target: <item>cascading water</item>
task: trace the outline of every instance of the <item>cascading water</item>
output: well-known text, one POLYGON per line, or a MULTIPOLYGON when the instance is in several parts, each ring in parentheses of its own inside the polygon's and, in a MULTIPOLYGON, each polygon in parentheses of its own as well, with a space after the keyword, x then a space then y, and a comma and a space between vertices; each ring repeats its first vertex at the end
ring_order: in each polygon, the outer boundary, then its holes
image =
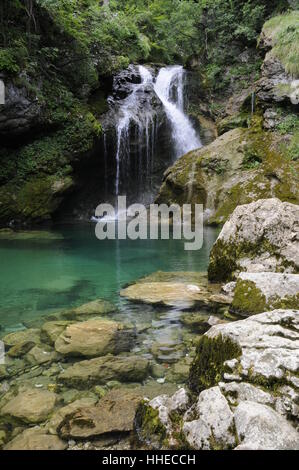
POLYGON ((154 87, 155 92, 162 102, 164 106, 167 115, 172 127, 172 134, 175 150, 175 156, 176 158, 190 151, 202 146, 199 138, 196 132, 187 116, 184 112, 184 84, 183 80, 184 74, 184 70, 182 66, 174 66, 172 67, 166 67, 161 69, 157 77, 154 87), (172 91, 175 86, 176 88, 177 101, 175 102, 171 100, 172 91))
POLYGON ((142 152, 143 140, 145 137, 146 153, 146 171, 150 171, 150 161, 153 155, 154 142, 150 143, 150 130, 154 125, 153 109, 144 110, 144 114, 140 112, 140 104, 139 93, 143 91, 149 85, 153 83, 153 78, 150 72, 144 66, 139 66, 139 71, 141 78, 141 84, 133 84, 131 93, 123 102, 121 108, 121 117, 118 123, 117 130, 116 170, 115 192, 117 196, 119 193, 121 170, 121 165, 123 168, 123 173, 129 171, 130 158, 130 147, 129 143, 130 133, 130 125, 134 124, 136 127, 136 137, 139 144, 139 176, 143 171, 142 165, 143 163, 143 157, 142 152))
POLYGON ((171 138, 172 144, 170 150, 172 161, 193 149, 201 147, 201 143, 198 135, 184 111, 184 92, 185 72, 182 66, 163 67, 159 70, 156 80, 148 68, 139 65, 138 70, 141 81, 137 83, 128 83, 129 95, 125 98, 114 103, 118 108, 118 119, 116 129, 116 149, 115 192, 116 196, 130 188, 130 182, 133 170, 137 176, 134 184, 139 195, 145 195, 151 185, 151 176, 153 172, 154 160, 160 123, 157 114, 157 104, 162 110, 163 120, 168 122, 167 126, 171 131, 171 138), (133 163, 132 151, 136 157, 133 163), (134 162, 135 167, 131 168, 134 162))

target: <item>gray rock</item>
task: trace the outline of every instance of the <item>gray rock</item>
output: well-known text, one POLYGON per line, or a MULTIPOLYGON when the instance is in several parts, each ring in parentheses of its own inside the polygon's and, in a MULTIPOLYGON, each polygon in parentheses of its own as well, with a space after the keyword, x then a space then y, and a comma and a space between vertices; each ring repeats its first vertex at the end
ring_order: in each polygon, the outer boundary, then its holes
POLYGON ((253 272, 282 272, 299 273, 299 206, 286 202, 281 202, 278 198, 264 199, 237 207, 224 226, 211 252, 209 268, 209 278, 213 281, 229 281, 242 271, 253 272))
MULTIPOLYGON (((4 79, 5 85, 5 104, 0 106, 0 135, 19 135, 26 132, 41 122, 42 118, 42 106, 37 97, 32 95, 25 86, 17 86, 8 80, 4 79)), ((26 80, 28 77, 22 77, 26 80)))
POLYGON ((281 416, 268 406, 248 401, 237 406, 234 415, 236 430, 241 446, 237 447, 238 450, 245 446, 252 449, 261 450, 285 450, 289 449, 294 450, 299 450, 299 435, 291 425, 281 416))
POLYGON ((264 272, 258 273, 240 273, 238 277, 235 290, 234 295, 230 309, 240 314, 247 315, 254 313, 258 313, 279 308, 299 308, 299 275, 295 274, 264 272))
POLYGON ((229 338, 240 346, 242 353, 238 360, 230 361, 227 365, 231 367, 230 373, 239 375, 245 381, 249 376, 251 381, 258 381, 262 379, 265 383, 271 385, 271 381, 287 381, 291 382, 291 377, 296 377, 299 366, 299 310, 275 310, 270 312, 266 312, 246 319, 227 324, 214 326, 205 334, 210 338, 215 338, 220 336, 223 338, 229 338))
POLYGON ((241 402, 246 401, 252 401, 257 403, 269 405, 273 406, 275 404, 275 400, 273 396, 269 393, 265 391, 260 388, 249 383, 244 382, 240 383, 235 382, 223 383, 223 382, 219 384, 221 391, 225 396, 228 401, 231 405, 235 405, 241 402))
POLYGON ((271 50, 266 55, 262 68, 262 76, 257 85, 257 95, 260 100, 267 103, 283 103, 297 105, 299 104, 299 82, 286 72, 284 66, 271 50))
POLYGON ((221 392, 220 388, 216 386, 200 393, 195 409, 198 419, 184 424, 183 431, 187 440, 191 447, 204 450, 220 448, 224 449, 231 448, 235 445, 234 427, 233 414, 229 407, 227 400, 221 392))

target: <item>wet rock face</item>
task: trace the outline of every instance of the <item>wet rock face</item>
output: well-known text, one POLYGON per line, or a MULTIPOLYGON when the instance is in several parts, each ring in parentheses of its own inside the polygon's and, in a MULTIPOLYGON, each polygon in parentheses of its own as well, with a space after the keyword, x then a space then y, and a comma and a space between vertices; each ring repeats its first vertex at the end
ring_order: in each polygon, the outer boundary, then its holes
POLYGON ((254 272, 282 272, 299 273, 299 206, 271 198, 273 199, 262 199, 255 202, 237 207, 223 228, 211 252, 209 268, 209 280, 214 281, 228 281, 235 277, 237 272, 243 271, 254 272))
MULTIPOLYGON (((172 446, 176 448, 187 443, 191 448, 201 450, 240 449, 299 449, 299 436, 296 426, 298 415, 298 377, 299 357, 298 310, 277 310, 253 316, 249 319, 212 327, 204 336, 203 347, 198 350, 190 374, 195 374, 201 371, 202 376, 198 377, 198 382, 205 383, 207 388, 201 390, 197 398, 185 403, 183 409, 177 408, 175 418, 171 413, 171 404, 174 398, 163 395, 143 404, 137 411, 136 430, 140 440, 155 448, 172 446)), ((183 397, 185 392, 179 391, 183 397)), ((191 385, 195 383, 194 376, 191 385)))
POLYGON ((9 136, 22 134, 41 123, 42 117, 42 106, 39 102, 37 96, 33 96, 26 88, 17 86, 0 75, 0 78, 5 82, 5 104, 0 106, 0 136, 9 136))
POLYGON ((141 78, 139 73, 137 67, 131 64, 127 69, 123 70, 114 76, 113 81, 113 90, 112 95, 116 100, 121 100, 127 97, 132 91, 131 83, 136 84, 141 83, 141 78))

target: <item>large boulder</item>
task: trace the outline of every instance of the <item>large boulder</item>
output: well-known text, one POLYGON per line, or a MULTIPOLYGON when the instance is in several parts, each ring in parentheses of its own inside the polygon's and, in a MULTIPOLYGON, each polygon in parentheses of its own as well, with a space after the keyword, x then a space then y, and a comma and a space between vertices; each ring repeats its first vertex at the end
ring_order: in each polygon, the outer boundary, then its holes
POLYGON ((237 280, 233 299, 230 310, 242 315, 250 315, 270 310, 281 308, 287 309, 292 308, 299 309, 299 274, 292 274, 267 272, 255 273, 240 273, 237 280))
POLYGON ((221 393, 220 388, 218 386, 202 391, 199 396, 194 411, 196 418, 195 420, 185 422, 183 428, 183 432, 189 445, 193 448, 205 450, 216 449, 226 449, 234 447, 236 443, 236 438, 234 432, 234 423, 233 414, 224 395, 221 393))
POLYGON ((238 272, 244 271, 253 272, 282 272, 299 273, 299 206, 286 202, 282 202, 274 197, 270 199, 262 199, 255 202, 237 207, 223 228, 211 252, 208 272, 210 280, 215 282, 228 281, 234 278, 238 272))
POLYGON ((196 356, 190 370, 190 386, 195 390, 201 390, 207 386, 213 386, 221 380, 230 381, 249 381, 255 384, 267 387, 271 390, 274 385, 287 384, 293 387, 298 381, 297 375, 299 367, 299 334, 298 330, 299 320, 299 310, 275 310, 250 317, 246 319, 226 324, 213 326, 202 338, 199 343, 196 356), (211 368, 215 369, 215 374, 211 374, 211 368), (215 357, 217 347, 218 362, 215 357))
POLYGON ((133 335, 133 330, 126 330, 123 325, 115 321, 105 320, 91 320, 79 323, 72 324, 67 327, 63 333, 59 336, 55 342, 55 347, 56 351, 66 356, 83 356, 90 357, 103 356, 110 353, 115 354, 124 351, 128 351, 131 346, 133 335))
MULTIPOLYGON (((201 149, 195 150, 182 157, 164 173, 164 180, 157 198, 155 202, 168 204, 175 203, 181 205, 188 203, 204 204, 204 221, 209 224, 223 224, 238 205, 247 204, 258 199, 276 197, 284 201, 299 203, 298 183, 294 172, 281 150, 283 136, 276 134, 268 134, 259 129, 254 127, 250 129, 234 129, 218 138, 211 144, 201 149)), ((292 165, 299 171, 299 162, 293 161, 292 165)))
POLYGON ((251 450, 299 450, 299 435, 293 427, 281 416, 275 411, 271 407, 253 402, 247 401, 239 404, 234 413, 234 417, 236 432, 240 443, 236 450, 244 449, 251 450))
POLYGON ((122 382, 142 382, 148 374, 149 370, 149 361, 146 359, 139 356, 114 356, 108 355, 108 356, 96 358, 84 361, 76 362, 72 366, 61 372, 58 378, 59 382, 64 384, 69 387, 73 387, 83 389, 95 384, 104 384, 109 381, 114 380, 122 382))

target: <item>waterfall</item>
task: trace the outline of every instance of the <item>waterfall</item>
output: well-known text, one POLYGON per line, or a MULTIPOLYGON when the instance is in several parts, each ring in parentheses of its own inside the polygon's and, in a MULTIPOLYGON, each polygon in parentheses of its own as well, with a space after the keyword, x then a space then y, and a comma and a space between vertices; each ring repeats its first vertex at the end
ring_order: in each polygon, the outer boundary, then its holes
POLYGON ((148 68, 141 66, 137 66, 140 77, 140 83, 128 83, 129 95, 116 103, 118 107, 118 122, 116 128, 116 160, 115 193, 117 197, 125 188, 133 171, 131 153, 133 147, 138 159, 135 170, 137 174, 136 188, 140 194, 145 194, 151 187, 151 177, 153 173, 153 168, 157 137, 159 130, 155 105, 155 97, 163 108, 171 129, 173 147, 172 152, 174 160, 180 156, 196 148, 201 147, 201 142, 197 134, 184 110, 184 91, 185 73, 182 66, 163 67, 159 70, 156 80, 148 68))
POLYGON ((167 115, 172 127, 172 134, 175 150, 175 156, 176 158, 190 151, 202 146, 199 138, 188 117, 184 112, 184 83, 183 79, 184 75, 184 70, 182 66, 174 66, 170 67, 166 67, 161 69, 157 77, 154 87, 155 92, 162 102, 164 106, 167 115), (177 101, 175 102, 171 99, 173 87, 177 86, 177 101))
POLYGON ((141 79, 141 84, 132 84, 131 92, 127 98, 123 100, 121 107, 121 116, 118 122, 117 129, 116 169, 115 190, 116 195, 119 195, 119 190, 121 174, 121 166, 124 173, 130 162, 130 148, 129 143, 130 135, 130 125, 134 123, 137 130, 137 138, 139 150, 139 167, 138 171, 141 178, 143 170, 142 166, 143 162, 142 147, 144 137, 146 140, 145 144, 146 146, 147 169, 150 169, 150 160, 153 155, 150 149, 154 147, 154 143, 150 144, 150 129, 153 124, 153 119, 152 110, 148 111, 144 109, 144 113, 140 112, 140 104, 139 93, 145 89, 149 85, 153 83, 153 77, 149 70, 142 66, 139 66, 139 71, 141 79))

